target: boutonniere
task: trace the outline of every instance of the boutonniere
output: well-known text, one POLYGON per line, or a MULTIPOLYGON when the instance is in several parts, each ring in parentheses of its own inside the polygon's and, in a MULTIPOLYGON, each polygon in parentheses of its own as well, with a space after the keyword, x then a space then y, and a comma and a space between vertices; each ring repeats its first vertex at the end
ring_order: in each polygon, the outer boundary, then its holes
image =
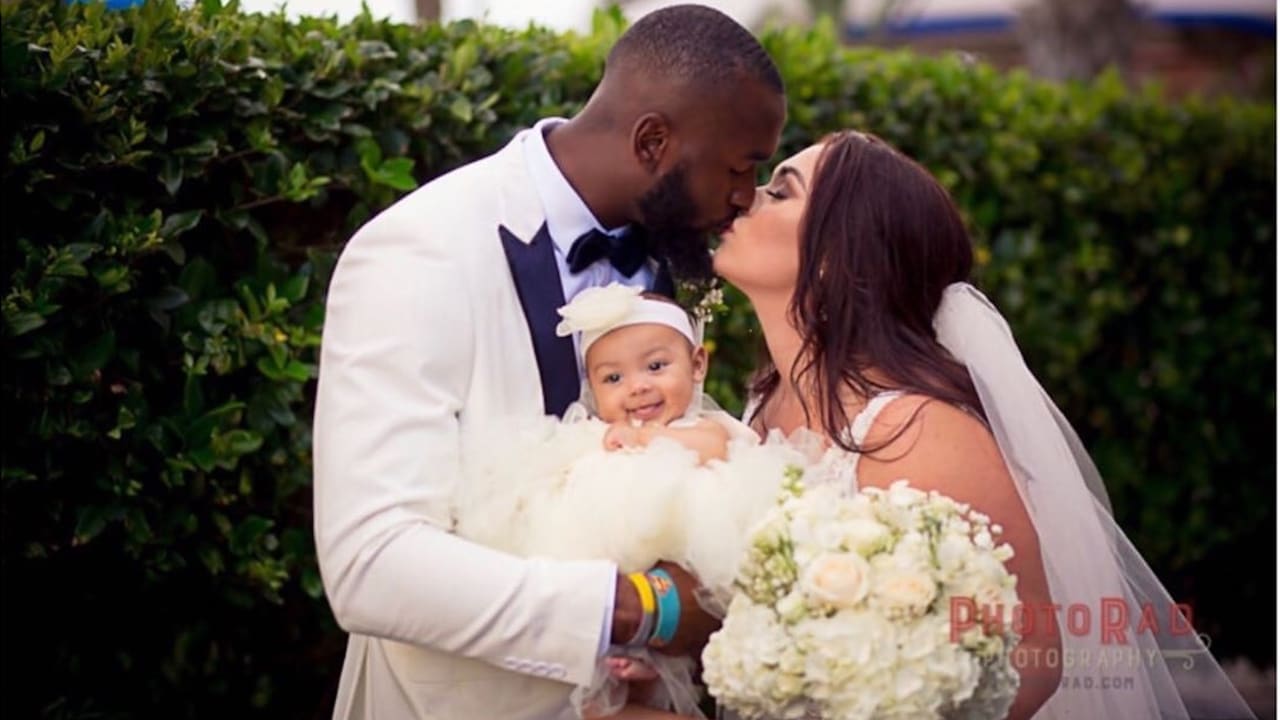
POLYGON ((711 279, 695 281, 686 280, 678 281, 676 289, 676 300, 684 308, 702 325, 712 321, 715 315, 726 313, 728 308, 724 301, 723 290, 717 277, 711 279))

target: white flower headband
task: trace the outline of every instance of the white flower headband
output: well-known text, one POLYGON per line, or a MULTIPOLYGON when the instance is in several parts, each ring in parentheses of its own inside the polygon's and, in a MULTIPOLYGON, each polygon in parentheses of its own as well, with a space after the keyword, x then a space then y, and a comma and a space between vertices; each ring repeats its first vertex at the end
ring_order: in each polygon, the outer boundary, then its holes
POLYGON ((564 318, 556 327, 557 336, 567 336, 581 331, 581 353, 585 356, 590 346, 610 331, 625 326, 646 323, 657 323, 670 327, 679 332, 696 347, 700 344, 688 315, 683 309, 672 303, 643 297, 641 288, 613 283, 607 286, 589 288, 581 292, 568 304, 558 309, 558 313, 564 318))

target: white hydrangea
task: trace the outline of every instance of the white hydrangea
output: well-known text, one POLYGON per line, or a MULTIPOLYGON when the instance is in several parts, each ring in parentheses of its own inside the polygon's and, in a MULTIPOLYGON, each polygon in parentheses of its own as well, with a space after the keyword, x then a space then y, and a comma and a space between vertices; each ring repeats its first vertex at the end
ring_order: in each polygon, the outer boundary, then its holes
POLYGON ((868 489, 856 494, 841 493, 828 483, 807 489, 798 475, 789 477, 777 507, 757 527, 722 628, 711 639, 703 655, 704 680, 720 704, 746 718, 824 718, 828 720, 868 720, 1001 717, 1008 712, 1019 683, 1009 657, 1017 639, 1010 624, 994 628, 975 627, 952 641, 950 602, 960 597, 976 605, 1004 603, 1011 612, 1016 600, 1014 577, 1003 566, 1013 551, 997 542, 1001 530, 970 508, 934 492, 924 493, 899 480, 886 490, 868 489))

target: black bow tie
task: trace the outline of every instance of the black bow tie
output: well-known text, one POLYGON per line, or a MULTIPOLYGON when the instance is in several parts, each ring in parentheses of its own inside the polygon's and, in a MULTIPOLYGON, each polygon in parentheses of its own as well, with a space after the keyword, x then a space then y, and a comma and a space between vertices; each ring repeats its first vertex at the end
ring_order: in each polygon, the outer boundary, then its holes
POLYGON ((602 259, 607 259, 619 273, 628 278, 632 277, 644 263, 648 255, 644 241, 638 237, 633 237, 633 233, 620 237, 614 237, 593 229, 575 240, 566 257, 571 274, 578 274, 592 264, 602 259))

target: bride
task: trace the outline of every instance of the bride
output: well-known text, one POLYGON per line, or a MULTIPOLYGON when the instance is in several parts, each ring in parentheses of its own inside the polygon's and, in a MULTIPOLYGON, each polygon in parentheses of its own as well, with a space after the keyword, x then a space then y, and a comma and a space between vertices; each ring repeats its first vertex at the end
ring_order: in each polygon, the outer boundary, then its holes
MULTIPOLYGON (((829 137, 781 163, 749 212, 734 223, 715 255, 715 270, 749 298, 763 331, 768 357, 752 383, 746 418, 758 432, 812 430, 830 443, 821 470, 856 487, 887 486, 899 477, 971 505, 1004 527, 1004 538, 1016 552, 1007 567, 1017 576, 1022 642, 1012 654, 1022 682, 1008 718, 1044 720, 1062 718, 1250 718, 1254 717, 1155 576, 1112 519, 1102 482, 1074 432, 1026 367, 1005 321, 984 295, 966 283, 973 266, 972 246, 960 216, 944 189, 922 167, 873 136, 847 130, 829 137)), ((618 717, 674 717, 632 707, 618 717)))

